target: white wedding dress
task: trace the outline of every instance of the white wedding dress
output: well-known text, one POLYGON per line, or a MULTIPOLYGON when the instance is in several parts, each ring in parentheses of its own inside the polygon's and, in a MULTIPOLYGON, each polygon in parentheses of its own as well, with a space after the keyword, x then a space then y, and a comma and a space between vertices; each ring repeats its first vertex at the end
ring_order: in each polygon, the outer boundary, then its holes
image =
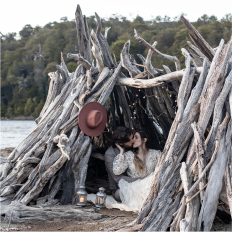
POLYGON ((120 196, 121 200, 123 204, 124 204, 133 210, 139 211, 140 210, 150 191, 151 184, 153 175, 152 176, 153 173, 152 172, 149 176, 143 179, 134 181, 134 182, 129 183, 123 179, 119 180, 120 196))
POLYGON ((129 183, 123 179, 119 180, 120 196, 122 203, 126 205, 133 210, 139 211, 147 197, 150 191, 150 187, 153 179, 153 173, 155 169, 159 157, 161 153, 161 151, 150 149, 147 158, 145 166, 146 167, 143 173, 138 172, 135 167, 133 160, 135 155, 132 151, 129 151, 123 154, 124 155, 119 154, 115 157, 113 165, 113 171, 115 175, 120 175, 126 171, 129 176, 136 178, 143 178, 130 183, 129 183))

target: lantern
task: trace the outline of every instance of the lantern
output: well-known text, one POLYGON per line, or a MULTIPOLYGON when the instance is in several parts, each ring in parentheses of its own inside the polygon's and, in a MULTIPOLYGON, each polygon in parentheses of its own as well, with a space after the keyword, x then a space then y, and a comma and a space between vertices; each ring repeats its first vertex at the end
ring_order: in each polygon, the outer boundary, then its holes
POLYGON ((105 207, 105 203, 106 197, 107 196, 105 192, 104 192, 105 190, 102 186, 101 188, 100 186, 99 191, 96 195, 96 199, 95 206, 100 208, 104 208, 105 207))
POLYGON ((87 193, 85 189, 85 186, 80 186, 78 191, 77 192, 77 200, 78 198, 77 203, 77 205, 81 206, 85 206, 87 203, 87 193))

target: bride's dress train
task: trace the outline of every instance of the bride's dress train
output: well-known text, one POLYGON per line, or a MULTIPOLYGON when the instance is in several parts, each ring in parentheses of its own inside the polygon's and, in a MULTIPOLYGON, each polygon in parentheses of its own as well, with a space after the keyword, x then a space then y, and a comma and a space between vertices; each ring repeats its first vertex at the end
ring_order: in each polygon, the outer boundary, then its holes
POLYGON ((120 194, 121 201, 130 208, 137 211, 138 209, 138 212, 141 208, 149 193, 153 175, 153 173, 150 174, 150 175, 143 179, 140 179, 136 181, 129 183, 123 179, 122 178, 119 182, 120 194))

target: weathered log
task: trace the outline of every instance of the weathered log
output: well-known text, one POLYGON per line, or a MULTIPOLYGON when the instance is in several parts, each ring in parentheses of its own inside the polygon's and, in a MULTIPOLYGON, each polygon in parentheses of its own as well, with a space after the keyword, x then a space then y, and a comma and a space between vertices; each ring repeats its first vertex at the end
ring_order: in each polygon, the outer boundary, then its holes
POLYGON ((143 223, 144 224, 141 230, 143 231, 148 230, 152 230, 156 231, 156 227, 159 221, 162 216, 164 217, 165 213, 169 213, 169 208, 172 207, 172 201, 173 195, 176 195, 179 188, 180 178, 179 169, 180 171, 180 165, 178 165, 175 170, 173 174, 165 184, 159 195, 154 201, 151 212, 150 211, 149 215, 143 223), (161 210, 161 214, 158 213, 157 210, 161 210), (163 206, 166 205, 165 207, 163 206))
MULTIPOLYGON (((146 69, 154 78, 154 74, 157 74, 158 73, 154 68, 151 63, 151 59, 153 52, 150 48, 149 50, 146 58, 145 65, 146 69)), ((152 45, 154 48, 157 44, 157 41, 155 41, 152 45)))
POLYGON ((162 92, 162 96, 164 100, 166 106, 169 114, 172 119, 176 118, 175 117, 175 110, 173 108, 173 103, 169 95, 168 94, 168 89, 166 92, 166 89, 164 87, 160 88, 159 86, 160 91, 162 92))
MULTIPOLYGON (((109 70, 109 73, 107 69, 105 73, 104 70, 105 72, 105 68, 102 73, 102 78, 106 79, 105 80, 101 82, 98 83, 99 85, 94 85, 93 90, 88 96, 85 100, 85 104, 86 103, 93 101, 97 101, 100 97, 104 90, 108 88, 108 86, 111 82, 111 80, 110 80, 113 75, 111 74, 113 74, 113 70, 109 70), (96 86, 96 88, 94 87, 96 86), (108 76, 105 76, 106 75, 108 76)), ((99 77, 100 78, 101 74, 99 77)), ((110 95, 110 92, 109 93, 110 95)))
POLYGON ((97 36, 93 30, 91 32, 91 41, 93 45, 92 50, 93 54, 96 59, 97 66, 100 73, 101 73, 104 67, 104 64, 102 59, 100 50, 101 48, 99 42, 97 38, 97 36))
POLYGON ((194 53, 194 51, 190 48, 187 49, 192 59, 198 67, 202 67, 203 65, 203 60, 205 59, 203 59, 194 53))
POLYGON ((64 108, 61 114, 55 123, 50 134, 50 141, 48 141, 48 146, 44 155, 40 163, 40 168, 39 170, 41 176, 44 168, 44 166, 47 160, 50 155, 53 144, 53 139, 56 135, 61 124, 66 114, 72 105, 72 104, 75 99, 79 94, 81 90, 81 89, 85 83, 85 76, 79 83, 75 92, 72 92, 69 98, 65 101, 64 106, 64 108))
POLYGON ((142 56, 144 55, 138 54, 137 55, 141 61, 144 66, 145 66, 145 61, 146 61, 145 57, 142 56))
POLYGON ((224 103, 228 95, 231 90, 232 86, 232 70, 229 75, 226 78, 224 86, 221 92, 216 101, 214 111, 213 118, 213 122, 211 127, 211 131, 209 132, 210 136, 211 137, 207 138, 208 142, 207 148, 207 152, 210 153, 212 152, 213 143, 215 139, 216 135, 216 132, 221 122, 223 110, 224 103))
POLYGON ((93 87, 92 86, 91 93, 93 93, 100 88, 100 87, 105 81, 110 74, 110 69, 107 67, 104 68, 103 66, 103 68, 100 75, 97 80, 93 87))
MULTIPOLYGON (((51 114, 52 111, 55 110, 60 107, 60 104, 61 106, 64 100, 65 100, 68 95, 67 93, 69 88, 70 89, 72 84, 73 84, 74 81, 75 83, 75 78, 73 82, 69 82, 65 84, 61 91, 61 92, 50 105, 43 116, 42 117, 39 123, 42 123, 44 120, 49 119, 48 115, 51 114)), ((83 66, 79 66, 81 70, 81 68, 83 66)))
POLYGON ((89 61, 79 54, 72 54, 68 53, 67 56, 68 58, 77 60, 82 66, 88 70, 91 68, 91 63, 89 61))
POLYGON ((200 57, 204 60, 206 58, 207 58, 200 50, 189 41, 187 41, 187 43, 200 57))
POLYGON ((218 153, 214 163, 210 170, 208 184, 205 193, 204 201, 203 202, 199 216, 197 230, 201 230, 208 231, 211 229, 213 222, 217 209, 218 200, 222 187, 222 181, 227 161, 229 149, 231 148, 231 134, 232 132, 231 127, 227 127, 230 116, 226 116, 219 128, 218 136, 217 139, 220 143, 218 153), (228 129, 226 133, 226 128, 228 129))
MULTIPOLYGON (((57 145, 60 145, 61 153, 62 151, 62 156, 57 159, 56 157, 55 159, 55 163, 52 162, 54 162, 51 158, 50 161, 52 165, 42 174, 40 179, 35 179, 36 183, 34 184, 32 189, 23 197, 22 202, 24 202, 24 204, 27 204, 32 199, 40 193, 45 185, 49 180, 63 165, 67 158, 68 160, 69 156, 69 144, 68 144, 66 149, 64 149, 62 148, 63 144, 61 143, 66 143, 69 141, 64 140, 60 140, 59 144, 57 145)), ((25 192, 25 188, 29 186, 28 185, 32 183, 33 179, 34 178, 28 178, 29 180, 25 187, 24 186, 24 190, 25 192)), ((73 141, 72 136, 75 136, 75 133, 71 133, 70 137, 71 139, 71 141, 73 141)), ((37 173, 38 169, 35 169, 35 174, 37 173)), ((59 156, 58 152, 57 155, 59 156)))
MULTIPOLYGON (((230 150, 228 147, 228 159, 226 169, 225 178, 225 182, 227 198, 228 203, 230 210, 230 215, 232 215, 232 151, 231 146, 232 148, 231 141, 227 136, 226 138, 227 146, 229 147, 230 145, 230 150)), ((228 130, 226 131, 232 130, 232 120, 230 120, 230 122, 228 126, 228 130)))
POLYGON ((132 78, 141 73, 142 72, 138 69, 137 69, 136 65, 135 65, 131 63, 129 51, 130 47, 130 40, 128 41, 124 44, 124 46, 120 55, 121 61, 123 67, 128 70, 130 77, 132 77, 132 78))
POLYGON ((178 111, 180 112, 178 115, 178 119, 176 119, 180 122, 182 119, 184 111, 184 91, 187 86, 188 77, 190 73, 190 64, 191 58, 188 54, 188 58, 187 56, 185 63, 186 63, 186 69, 182 79, 181 84, 179 90, 180 94, 178 96, 177 103, 178 107, 178 111))
POLYGON ((134 79, 146 79, 148 75, 147 71, 145 71, 135 76, 134 79))
POLYGON ((209 67, 206 59, 204 61, 203 67, 200 76, 196 85, 192 91, 186 106, 183 115, 183 119, 187 116, 189 112, 192 108, 198 101, 200 97, 203 87, 205 79, 207 74, 208 68, 209 67))
POLYGON ((203 94, 205 92, 208 82, 212 75, 214 70, 215 70, 216 62, 218 58, 219 53, 220 53, 223 48, 224 44, 224 40, 222 39, 220 42, 217 52, 216 52, 212 61, 212 65, 211 63, 210 68, 207 76, 206 79, 202 93, 203 94))
POLYGON ((183 23, 189 31, 190 33, 189 35, 190 37, 196 45, 197 46, 198 46, 202 53, 203 53, 211 62, 215 53, 211 46, 207 43, 197 30, 195 29, 193 25, 188 22, 184 17, 183 14, 180 18, 183 23))
POLYGON ((121 62, 120 62, 114 72, 110 79, 107 82, 107 87, 102 91, 101 95, 98 100, 99 103, 103 105, 104 105, 107 99, 112 91, 115 84, 121 71, 122 66, 121 62))
POLYGON ((191 54, 184 48, 181 48, 181 51, 183 55, 187 58, 189 55, 191 57, 191 61, 192 61, 194 66, 197 68, 198 67, 195 62, 192 58, 191 54))
POLYGON ((122 108, 125 125, 129 128, 133 128, 134 127, 133 123, 132 116, 128 103, 126 100, 126 98, 123 90, 121 86, 115 86, 115 90, 117 91, 117 95, 119 99, 119 103, 122 108))
POLYGON ((92 219, 94 220, 103 218, 103 215, 90 211, 92 210, 87 210, 81 209, 77 206, 59 206, 42 208, 34 207, 29 207, 17 201, 15 201, 10 204, 12 205, 2 206, 1 211, 1 215, 5 215, 5 221, 10 221, 10 219, 12 223, 29 223, 41 221, 43 222, 46 221, 64 221, 68 219, 75 220, 88 220, 92 219))
MULTIPOLYGON (((43 126, 47 124, 41 124, 36 127, 33 132, 28 135, 14 150, 7 159, 7 161, 4 165, 4 167, 0 170, 1 176, 0 180, 1 180, 5 179, 9 171, 13 166, 17 159, 19 159, 19 158, 30 150, 39 139, 40 135, 43 134, 44 129, 43 126)), ((36 150, 35 148, 33 151, 36 150)), ((46 128, 49 129, 49 128, 50 127, 46 128)))
POLYGON ((171 125, 173 120, 172 120, 171 116, 170 116, 167 108, 164 101, 162 96, 160 92, 160 89, 158 87, 154 87, 153 90, 154 97, 153 95, 153 97, 157 98, 158 102, 159 105, 161 109, 161 113, 164 114, 165 114, 169 124, 171 125))
POLYGON ((82 12, 80 7, 78 3, 75 14, 77 32, 78 44, 79 52, 91 65, 92 61, 92 57, 90 45, 89 31, 87 21, 85 15, 83 18, 82 13, 82 12))
MULTIPOLYGON (((70 152, 62 152, 62 156, 50 167, 44 172, 31 190, 25 195, 21 201, 22 203, 26 205, 36 196, 40 193, 45 185, 50 179, 63 165, 68 158, 70 152)), ((66 144, 66 141, 60 141, 60 144, 63 145, 62 143, 65 142, 66 144)))
POLYGON ((208 122, 210 117, 213 110, 214 105, 219 94, 222 88, 223 83, 225 78, 225 73, 227 65, 227 63, 231 56, 232 52, 232 38, 225 47, 221 51, 216 62, 216 66, 218 66, 218 68, 213 72, 210 83, 207 86, 207 94, 202 95, 201 102, 201 112, 202 112, 199 117, 199 120, 198 125, 202 125, 202 128, 206 128, 208 122))
MULTIPOLYGON (((198 126, 200 126, 203 133, 205 132, 207 125, 212 114, 217 97, 218 97, 223 86, 224 81, 226 72, 227 63, 231 56, 232 49, 232 38, 223 48, 220 52, 214 65, 218 68, 214 70, 214 71, 211 78, 207 85, 207 92, 205 91, 201 97, 200 101, 201 105, 200 114, 198 122, 198 126)), ((195 147, 193 141, 190 146, 187 159, 187 163, 190 163, 194 155, 195 147)))
MULTIPOLYGON (((179 86, 178 81, 174 81, 173 80, 172 85, 176 92, 177 94, 179 91, 179 86)), ((170 71, 172 70, 168 69, 170 68, 164 65, 162 65, 164 68, 167 74, 172 72, 170 71)))
POLYGON ((157 198, 159 193, 162 189, 162 187, 169 179, 173 172, 176 166, 175 164, 178 164, 178 160, 180 162, 183 157, 190 139, 193 133, 191 127, 191 123, 197 119, 199 112, 200 107, 198 103, 190 112, 188 118, 184 119, 181 126, 178 124, 178 120, 175 118, 170 131, 169 136, 162 154, 161 158, 158 163, 154 174, 154 178, 151 186, 151 190, 147 199, 144 203, 137 221, 140 224, 144 218, 148 215, 151 209, 153 200, 157 198), (177 124, 179 129, 176 133, 177 124))
POLYGON ((184 91, 184 103, 183 101, 184 108, 185 108, 189 98, 190 93, 192 89, 192 86, 194 78, 195 72, 195 67, 192 72, 190 74, 188 78, 188 82, 184 91))
MULTIPOLYGON (((63 84, 63 82, 60 78, 60 76, 58 72, 53 72, 55 73, 49 73, 49 75, 51 79, 49 86, 49 89, 46 101, 43 107, 43 108, 40 113, 39 117, 41 118, 51 103, 55 98, 56 96, 60 94, 61 88, 63 84)), ((37 125, 39 121, 37 119, 37 125)))
POLYGON ((138 35, 137 31, 134 28, 134 34, 136 35, 134 35, 136 39, 137 40, 147 47, 151 49, 154 53, 163 58, 168 60, 172 60, 175 64, 176 68, 176 70, 180 70, 181 69, 180 67, 180 63, 178 59, 177 58, 177 57, 164 54, 158 51, 155 47, 151 45, 138 35))
POLYGON ((158 99, 156 98, 154 98, 153 89, 151 88, 147 88, 146 90, 145 88, 146 97, 147 97, 150 104, 150 108, 153 116, 154 116, 156 120, 159 124, 162 129, 163 135, 163 139, 167 140, 169 129, 170 131, 171 124, 172 122, 170 123, 168 118, 167 118, 166 114, 163 113, 158 102, 158 99))
POLYGON ((101 20, 97 13, 95 11, 95 15, 97 23, 97 29, 96 33, 100 46, 101 52, 103 56, 103 60, 106 67, 113 68, 114 66, 113 60, 111 55, 109 45, 108 45, 106 37, 103 36, 101 32, 102 27, 101 22, 101 20))
POLYGON ((105 32, 104 36, 107 40, 107 36, 108 32, 111 28, 112 27, 106 27, 105 30, 105 32))
MULTIPOLYGON (((166 83, 168 83, 177 80, 181 80, 183 76, 184 72, 184 70, 180 70, 182 71, 177 71, 167 74, 151 79, 147 80, 136 79, 132 78, 119 78, 116 84, 119 85, 123 85, 132 87, 137 88, 148 88, 163 85, 166 83)), ((196 69, 196 73, 200 73, 202 69, 202 67, 200 67, 196 69)))
MULTIPOLYGON (((194 132, 194 136, 195 142, 197 149, 197 153, 198 171, 198 175, 199 177, 202 176, 202 173, 206 165, 206 162, 203 156, 206 150, 205 146, 205 142, 204 137, 200 129, 195 122, 194 124, 193 122, 192 127, 194 132)), ((199 186, 201 202, 203 202, 204 197, 204 193, 203 189, 206 184, 206 175, 203 175, 201 182, 200 181, 199 186)))
POLYGON ((81 177, 80 169, 84 167, 79 166, 80 162, 80 161, 86 154, 89 149, 90 145, 90 139, 88 136, 84 136, 84 135, 85 134, 81 133, 78 138, 76 142, 73 146, 75 148, 72 154, 73 158, 72 159, 72 164, 71 168, 73 172, 75 177, 74 182, 74 194, 71 200, 73 205, 76 201, 76 194, 80 185, 80 175, 81 177), (82 144, 82 145, 80 148, 80 144, 82 144), (74 155, 75 153, 75 157, 74 155))
POLYGON ((2 197, 4 197, 9 195, 17 191, 17 189, 18 189, 23 185, 21 184, 17 184, 13 185, 7 186, 2 189, 1 188, 0 195, 2 197))
MULTIPOLYGON (((179 225, 180 229, 180 231, 195 231, 197 227, 197 219, 199 212, 200 206, 200 202, 198 197, 196 197, 192 200, 190 202, 189 198, 193 195, 193 193, 187 197, 186 198, 187 207, 186 210, 184 219, 181 220, 179 225)), ((189 191, 191 182, 191 179, 188 178, 187 167, 185 163, 182 163, 181 176, 185 194, 189 191)))
POLYGON ((56 65, 56 68, 59 72, 61 76, 62 83, 64 83, 69 80, 69 78, 68 71, 66 69, 59 65, 56 65))

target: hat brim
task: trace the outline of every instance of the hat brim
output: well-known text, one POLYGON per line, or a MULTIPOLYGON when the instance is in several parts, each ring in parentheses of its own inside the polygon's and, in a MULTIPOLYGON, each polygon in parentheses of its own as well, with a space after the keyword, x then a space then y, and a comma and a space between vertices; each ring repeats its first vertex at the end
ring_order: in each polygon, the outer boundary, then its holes
POLYGON ((78 123, 80 128, 83 132, 85 134, 92 137, 99 136, 104 130, 106 125, 107 119, 107 114, 105 109, 100 103, 96 102, 88 102, 90 103, 85 104, 81 110, 78 117, 78 123), (89 127, 88 126, 86 122, 87 115, 93 110, 96 110, 101 111, 101 112, 103 116, 101 123, 95 128, 93 129, 89 127))

